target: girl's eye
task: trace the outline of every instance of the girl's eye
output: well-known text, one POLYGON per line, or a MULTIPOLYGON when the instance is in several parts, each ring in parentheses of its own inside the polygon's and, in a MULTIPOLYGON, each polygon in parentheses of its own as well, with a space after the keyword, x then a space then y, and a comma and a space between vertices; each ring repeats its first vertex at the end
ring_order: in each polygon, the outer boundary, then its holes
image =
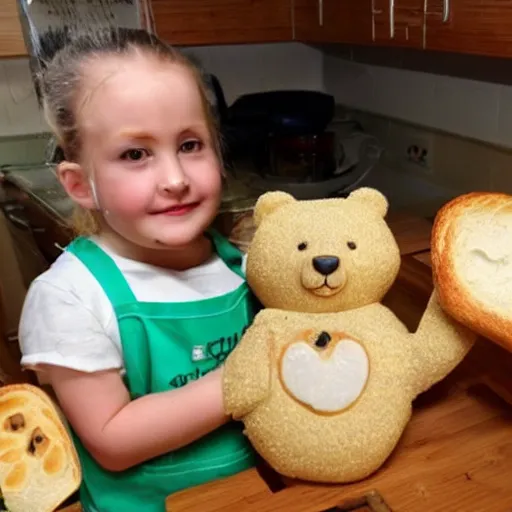
POLYGON ((185 153, 189 153, 200 150, 202 146, 201 142, 198 140, 188 140, 181 145, 180 150, 185 153))
POLYGON ((138 161, 142 160, 146 155, 147 157, 147 152, 145 149, 139 148, 136 148, 125 151, 121 156, 122 160, 138 161))

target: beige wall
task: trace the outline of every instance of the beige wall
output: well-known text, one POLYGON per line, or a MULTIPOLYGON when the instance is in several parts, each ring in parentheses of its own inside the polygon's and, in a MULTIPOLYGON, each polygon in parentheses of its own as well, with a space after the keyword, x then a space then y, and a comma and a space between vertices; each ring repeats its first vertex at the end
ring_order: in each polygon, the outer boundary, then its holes
MULTIPOLYGON (((296 88, 323 90, 323 56, 320 51, 298 43, 228 46, 216 46, 192 48, 186 50, 199 58, 207 70, 217 75, 224 89, 229 104, 241 94, 263 90, 296 88)), ((0 60, 0 137, 24 135, 44 132, 47 128, 38 109, 30 74, 27 59, 0 60)), ((0 162, 5 160, 0 154, 0 162)))

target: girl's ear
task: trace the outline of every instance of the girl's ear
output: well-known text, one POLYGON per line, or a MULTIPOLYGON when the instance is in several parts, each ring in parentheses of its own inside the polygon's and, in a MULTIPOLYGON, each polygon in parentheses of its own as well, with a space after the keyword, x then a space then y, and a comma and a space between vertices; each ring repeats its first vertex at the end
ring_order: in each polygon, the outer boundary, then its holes
POLYGON ((74 202, 83 208, 89 210, 95 209, 96 207, 94 196, 87 174, 79 164, 66 161, 62 161, 57 168, 57 175, 66 192, 74 202))

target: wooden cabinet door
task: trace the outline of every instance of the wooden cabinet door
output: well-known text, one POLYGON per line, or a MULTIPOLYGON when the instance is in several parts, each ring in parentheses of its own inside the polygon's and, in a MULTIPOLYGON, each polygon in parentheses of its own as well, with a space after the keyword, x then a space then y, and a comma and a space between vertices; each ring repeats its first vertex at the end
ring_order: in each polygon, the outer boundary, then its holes
POLYGON ((495 56, 512 57, 512 0, 427 0, 426 35, 426 49, 495 56))
POLYGON ((1 0, 0 15, 0 57, 9 57, 26 56, 27 52, 22 32, 16 0, 1 0))
POLYGON ((374 39, 375 43, 381 45, 420 48, 424 48, 425 26, 425 0, 373 0, 374 39))
POLYGON ((152 0, 152 7, 156 31, 158 35, 168 42, 178 45, 204 45, 290 41, 292 37, 292 9, 291 0, 152 0))
POLYGON ((425 0, 395 0, 394 25, 394 38, 395 44, 405 47, 424 48, 425 24, 425 0))
POLYGON ((372 44, 372 0, 294 0, 294 39, 305 42, 335 43, 372 44))

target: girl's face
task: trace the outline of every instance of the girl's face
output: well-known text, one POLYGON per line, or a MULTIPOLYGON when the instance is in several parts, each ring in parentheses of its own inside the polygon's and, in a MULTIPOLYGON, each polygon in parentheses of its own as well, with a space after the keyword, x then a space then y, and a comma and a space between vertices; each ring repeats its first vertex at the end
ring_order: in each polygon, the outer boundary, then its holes
POLYGON ((83 180, 81 184, 63 183, 74 199, 87 208, 96 208, 101 211, 106 229, 121 242, 147 248, 161 249, 183 248, 199 238, 213 219, 219 206, 221 191, 221 174, 218 160, 210 134, 198 86, 191 71, 182 65, 158 60, 141 54, 129 56, 102 57, 87 64, 84 71, 86 77, 77 115, 82 145, 79 165, 83 180))

